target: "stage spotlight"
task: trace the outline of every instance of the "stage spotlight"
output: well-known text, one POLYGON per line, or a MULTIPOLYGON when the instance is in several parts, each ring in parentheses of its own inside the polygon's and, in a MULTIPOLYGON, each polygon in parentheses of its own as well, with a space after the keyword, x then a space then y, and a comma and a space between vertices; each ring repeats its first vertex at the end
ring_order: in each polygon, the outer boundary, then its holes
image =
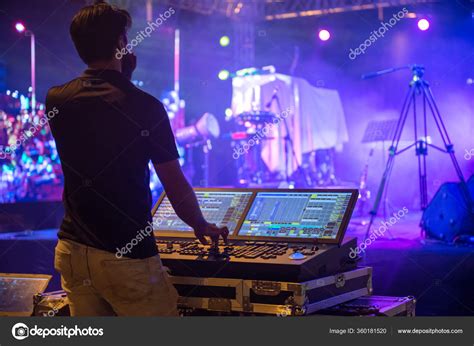
POLYGON ((231 108, 226 108, 225 113, 225 119, 228 121, 232 118, 233 114, 233 112, 231 108))
POLYGON ((15 29, 20 33, 23 33, 26 29, 26 28, 23 23, 19 22, 18 21, 15 25, 15 29))
POLYGON ((230 43, 230 38, 227 36, 222 36, 219 41, 220 45, 223 47, 227 47, 230 43))
POLYGON ((23 35, 30 37, 31 65, 31 112, 34 117, 36 113, 36 67, 35 40, 35 36, 32 31, 27 29, 23 23, 19 21, 15 23, 15 28, 17 32, 23 35))
POLYGON ((218 75, 218 78, 223 81, 227 80, 228 79, 230 74, 228 70, 221 70, 218 75))
POLYGON ((331 36, 329 31, 325 29, 321 29, 323 30, 320 30, 318 35, 320 40, 323 41, 328 41, 331 36))
POLYGON ((421 31, 425 31, 429 29, 430 25, 429 21, 426 19, 420 19, 418 22, 418 27, 421 31))

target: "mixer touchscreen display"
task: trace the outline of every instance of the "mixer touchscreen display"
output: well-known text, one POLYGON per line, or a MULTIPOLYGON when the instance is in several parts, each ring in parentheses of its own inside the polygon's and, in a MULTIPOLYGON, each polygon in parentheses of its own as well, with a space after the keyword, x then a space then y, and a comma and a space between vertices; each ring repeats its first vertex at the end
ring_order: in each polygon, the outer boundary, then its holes
POLYGON ((238 233, 239 236, 257 236, 267 237, 336 239, 352 196, 352 192, 258 192, 238 233))
MULTIPOLYGON (((227 226, 229 230, 230 234, 232 234, 239 222, 252 195, 252 191, 201 191, 197 190, 195 193, 199 203, 200 207, 205 219, 210 223, 214 223, 219 226, 227 226)), ((154 231, 179 232, 192 232, 193 230, 176 215, 168 198, 165 196, 159 205, 153 217, 154 231)))

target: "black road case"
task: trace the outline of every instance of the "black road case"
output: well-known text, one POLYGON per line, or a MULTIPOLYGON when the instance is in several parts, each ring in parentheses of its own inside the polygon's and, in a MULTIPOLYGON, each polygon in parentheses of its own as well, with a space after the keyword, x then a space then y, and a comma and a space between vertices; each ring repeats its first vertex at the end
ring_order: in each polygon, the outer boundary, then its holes
POLYGON ((326 315, 351 316, 386 316, 390 317, 395 316, 415 316, 415 310, 416 302, 415 298, 410 296, 404 297, 376 296, 364 296, 348 302, 340 304, 324 310, 319 311, 317 314, 326 315))
POLYGON ((179 307, 184 311, 204 310, 208 311, 257 315, 261 314, 266 315, 293 316, 312 314, 316 311, 337 305, 372 293, 372 267, 363 267, 338 274, 302 282, 291 282, 214 278, 171 276, 172 281, 179 293, 179 307))

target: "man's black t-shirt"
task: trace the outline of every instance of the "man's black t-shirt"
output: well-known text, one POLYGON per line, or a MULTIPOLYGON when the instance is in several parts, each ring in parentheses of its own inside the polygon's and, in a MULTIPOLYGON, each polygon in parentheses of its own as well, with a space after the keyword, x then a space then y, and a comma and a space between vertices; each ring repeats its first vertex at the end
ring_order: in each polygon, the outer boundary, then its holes
POLYGON ((149 162, 162 163, 173 160, 179 157, 167 114, 162 104, 152 96, 138 89, 118 71, 87 69, 82 76, 61 86, 50 88, 46 100, 47 112, 54 109, 55 115, 49 121, 52 133, 55 139, 65 179, 63 198, 65 209, 65 215, 58 234, 60 239, 69 239, 93 247, 115 253, 120 249, 123 256, 134 258, 145 258, 158 254, 151 230, 151 195, 149 187, 149 162))

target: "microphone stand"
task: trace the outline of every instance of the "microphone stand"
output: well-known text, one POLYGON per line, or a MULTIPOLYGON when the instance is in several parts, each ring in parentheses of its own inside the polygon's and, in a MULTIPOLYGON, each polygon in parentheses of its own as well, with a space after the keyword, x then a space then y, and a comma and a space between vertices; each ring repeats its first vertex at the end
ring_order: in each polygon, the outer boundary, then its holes
MULTIPOLYGON (((294 143, 290 133, 289 127, 285 116, 283 119, 283 123, 285 130, 284 142, 285 162, 285 181, 289 186, 293 185, 289 180, 289 166, 288 168, 289 162, 289 150, 288 146, 291 146, 291 154, 295 163, 297 167, 300 167, 299 163, 294 147, 294 143)), ((267 108, 270 108, 274 101, 276 102, 279 114, 281 115, 283 112, 278 94, 277 95, 278 90, 276 89, 273 94, 271 99, 266 105, 267 108)))

